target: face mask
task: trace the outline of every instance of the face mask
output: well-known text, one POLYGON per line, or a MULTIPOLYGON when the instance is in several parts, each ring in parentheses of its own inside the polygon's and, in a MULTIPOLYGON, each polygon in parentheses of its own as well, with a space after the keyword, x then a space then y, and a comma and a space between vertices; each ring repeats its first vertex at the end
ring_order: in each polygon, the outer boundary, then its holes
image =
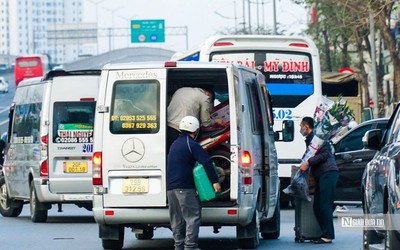
POLYGON ((304 136, 307 136, 307 133, 302 129, 300 129, 300 133, 304 136))

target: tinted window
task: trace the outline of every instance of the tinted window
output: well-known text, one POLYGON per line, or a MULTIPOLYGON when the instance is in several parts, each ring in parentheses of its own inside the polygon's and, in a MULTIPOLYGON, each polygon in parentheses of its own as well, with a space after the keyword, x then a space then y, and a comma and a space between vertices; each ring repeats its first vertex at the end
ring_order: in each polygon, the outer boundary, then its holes
POLYGON ((14 122, 12 138, 12 143, 36 143, 40 141, 40 132, 39 134, 40 126, 40 116, 42 104, 40 103, 32 103, 30 104, 25 104, 16 106, 14 117, 14 122))
POLYGON ((345 152, 350 151, 359 150, 363 149, 363 145, 362 138, 368 130, 372 129, 374 124, 370 124, 360 127, 354 129, 336 145, 335 150, 337 153, 340 152, 345 152))
POLYGON ((93 130, 95 110, 95 102, 54 102, 53 119, 53 142, 58 143, 93 143, 93 130))
POLYGON ((142 134, 157 133, 159 130, 159 122, 160 118, 159 109, 159 83, 156 81, 119 81, 115 83, 114 87, 110 120, 110 132, 116 134, 142 134))
POLYGON ((17 64, 19 67, 24 68, 30 67, 34 67, 38 66, 40 62, 39 59, 25 59, 18 61, 17 64))
POLYGON ((398 112, 397 115, 393 121, 392 125, 390 129, 390 134, 388 134, 388 143, 392 143, 396 141, 399 133, 400 127, 400 116, 398 112))
POLYGON ((252 126, 253 132, 257 134, 262 133, 262 127, 263 125, 262 116, 260 104, 260 101, 257 94, 257 86, 254 82, 254 79, 249 79, 253 82, 247 82, 248 97, 250 106, 252 122, 252 126))

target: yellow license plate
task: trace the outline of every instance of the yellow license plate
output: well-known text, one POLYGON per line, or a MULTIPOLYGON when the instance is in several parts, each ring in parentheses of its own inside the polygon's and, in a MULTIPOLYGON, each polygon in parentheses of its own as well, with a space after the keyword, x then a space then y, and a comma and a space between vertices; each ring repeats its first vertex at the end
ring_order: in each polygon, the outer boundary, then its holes
POLYGON ((122 183, 122 191, 124 194, 137 193, 147 193, 149 188, 149 182, 148 178, 133 178, 129 179, 124 179, 122 183))
POLYGON ((87 173, 88 171, 88 166, 87 162, 83 161, 85 162, 64 162, 63 164, 63 168, 65 173, 87 173))

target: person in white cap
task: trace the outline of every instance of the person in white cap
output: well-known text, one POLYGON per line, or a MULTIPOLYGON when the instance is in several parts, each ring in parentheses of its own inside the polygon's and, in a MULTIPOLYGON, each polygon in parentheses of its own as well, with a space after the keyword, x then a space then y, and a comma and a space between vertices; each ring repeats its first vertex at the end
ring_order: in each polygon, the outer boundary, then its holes
POLYGON ((182 250, 197 249, 198 245, 198 240, 199 230, 201 223, 201 205, 196 191, 193 174, 193 169, 195 165, 196 161, 203 165, 216 193, 220 192, 221 188, 218 177, 214 169, 211 159, 201 146, 194 140, 195 136, 199 129, 199 122, 196 117, 190 116, 185 116, 181 121, 179 127, 181 134, 172 144, 168 155, 166 175, 167 193, 171 226, 175 243, 175 250, 182 250))

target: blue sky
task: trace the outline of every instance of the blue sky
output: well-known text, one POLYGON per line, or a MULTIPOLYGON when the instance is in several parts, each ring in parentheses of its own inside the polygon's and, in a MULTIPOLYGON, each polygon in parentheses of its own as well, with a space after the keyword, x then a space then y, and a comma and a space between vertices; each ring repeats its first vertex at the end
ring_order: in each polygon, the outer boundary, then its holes
MULTIPOLYGON (((98 28, 103 29, 111 27, 113 22, 115 28, 129 28, 129 19, 164 19, 166 27, 188 26, 188 45, 185 36, 166 36, 166 43, 150 44, 148 46, 167 48, 176 51, 186 50, 187 45, 190 50, 195 47, 209 36, 213 35, 227 27, 234 27, 235 23, 240 26, 243 21, 243 2, 245 2, 245 20, 248 24, 248 0, 238 0, 84 0, 84 22, 96 22, 96 1, 97 3, 98 28)), ((293 4, 291 0, 276 0, 276 4, 277 22, 282 24, 286 29, 292 33, 299 33, 306 28, 306 11, 303 7, 293 4)), ((251 0, 251 23, 252 27, 263 24, 272 27, 273 21, 272 0, 251 0), (258 7, 258 20, 257 17, 257 5, 258 7)), ((128 38, 119 37, 114 40, 114 48, 138 45, 131 45, 128 38)), ((100 52, 104 51, 108 49, 108 38, 103 38, 100 42, 100 52)))

